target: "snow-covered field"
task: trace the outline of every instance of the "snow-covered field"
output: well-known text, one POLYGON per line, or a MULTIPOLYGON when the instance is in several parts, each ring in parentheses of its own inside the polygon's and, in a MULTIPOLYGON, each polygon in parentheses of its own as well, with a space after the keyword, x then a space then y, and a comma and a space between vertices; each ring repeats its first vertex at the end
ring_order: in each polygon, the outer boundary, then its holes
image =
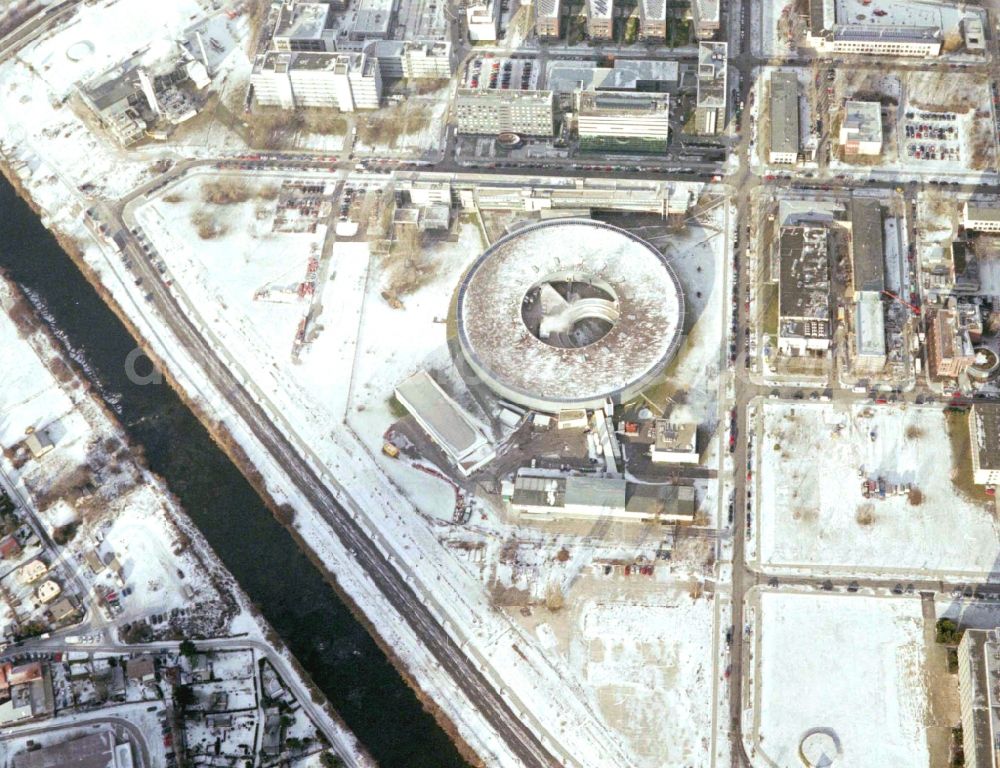
POLYGON ((638 602, 595 600, 584 604, 575 618, 569 651, 571 664, 586 686, 591 690, 605 719, 624 735, 635 757, 636 768, 667 768, 709 764, 711 736, 713 602, 704 598, 695 599, 680 590, 664 588, 638 602))
POLYGON ((801 403, 763 403, 758 472, 755 476, 760 560, 770 567, 807 567, 821 572, 952 573, 991 573, 1000 550, 997 527, 990 511, 959 496, 950 479, 951 449, 943 411, 933 408, 801 403), (882 477, 889 484, 913 484, 922 498, 899 495, 865 499, 861 487, 862 480, 882 477))
POLYGON ((920 600, 912 598, 881 598, 852 595, 789 594, 766 592, 760 595, 760 614, 755 625, 755 687, 754 714, 758 737, 756 766, 800 767, 799 744, 811 729, 829 729, 839 740, 842 753, 833 765, 927 767, 929 758, 924 730, 928 698, 923 685, 923 631, 920 600))

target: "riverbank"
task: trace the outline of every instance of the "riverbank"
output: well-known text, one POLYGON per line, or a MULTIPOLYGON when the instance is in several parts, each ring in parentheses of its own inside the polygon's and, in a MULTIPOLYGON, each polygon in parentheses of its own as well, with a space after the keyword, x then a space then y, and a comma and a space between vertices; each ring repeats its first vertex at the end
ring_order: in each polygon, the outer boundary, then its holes
MULTIPOLYGON (((395 666, 395 670, 418 696, 424 707, 433 714, 442 728, 458 746, 469 761, 482 765, 434 700, 423 693, 397 654, 392 652, 392 644, 380 637, 357 603, 341 586, 335 573, 307 543, 295 526, 285 503, 277 501, 269 492, 259 472, 229 431, 225 419, 208 415, 206 400, 194 400, 174 375, 175 369, 166 362, 123 309, 84 258, 84 246, 75 238, 54 227, 49 230, 80 274, 136 341, 156 363, 175 392, 205 428, 213 441, 241 471, 267 505, 273 515, 292 535, 299 547, 308 557, 312 565, 344 601, 357 621, 361 624, 395 666)), ((19 176, 3 162, 0 169, 21 197, 41 219, 51 224, 51 219, 26 190, 19 176)), ((446 756, 436 738, 431 738, 427 765, 452 765, 452 758, 446 756)), ((398 700, 398 695, 389 693, 405 719, 413 719, 398 700)), ((418 765, 417 761, 395 762, 391 755, 384 765, 418 765)), ((412 739, 411 725, 399 729, 412 739)), ((315 688, 317 698, 325 702, 327 697, 315 688)), ((407 750, 420 753, 418 741, 407 750)), ((366 681, 358 680, 350 683, 363 687, 366 681)), ((352 696, 352 692, 340 691, 341 697, 352 696)), ((416 732, 425 732, 425 728, 416 725, 416 732)), ((395 723, 400 724, 399 718, 391 718, 395 723)))
MULTIPOLYGON (((8 387, 30 382, 35 410, 22 414, 19 391, 0 389, 0 401, 6 402, 4 448, 9 448, 12 423, 33 418, 36 410, 58 421, 47 429, 60 437, 44 461, 20 463, 5 453, 2 471, 49 532, 68 522, 74 526, 74 535, 59 552, 62 560, 81 562, 89 541, 115 542, 120 551, 130 552, 129 579, 135 585, 123 615, 134 624, 156 611, 192 608, 190 620, 159 631, 198 638, 229 637, 268 643, 280 660, 288 683, 298 693, 318 729, 325 734, 348 765, 365 768, 376 765, 322 697, 227 570, 162 480, 145 465, 142 447, 135 445, 107 404, 98 395, 77 360, 68 354, 21 290, 5 276, 0 279, 0 333, 8 361, 16 365, 20 379, 10 380, 8 387), (87 458, 114 469, 96 491, 88 491, 69 504, 76 493, 66 482, 66 477, 78 478, 80 470, 74 468, 78 452, 85 448, 87 458), (168 580, 183 573, 183 592, 168 580), (114 450, 106 459, 94 451, 114 450), (148 593, 150 583, 159 585, 148 593)), ((89 609, 87 621, 77 632, 103 625, 96 605, 89 609)), ((84 488, 90 481, 81 477, 84 488)))

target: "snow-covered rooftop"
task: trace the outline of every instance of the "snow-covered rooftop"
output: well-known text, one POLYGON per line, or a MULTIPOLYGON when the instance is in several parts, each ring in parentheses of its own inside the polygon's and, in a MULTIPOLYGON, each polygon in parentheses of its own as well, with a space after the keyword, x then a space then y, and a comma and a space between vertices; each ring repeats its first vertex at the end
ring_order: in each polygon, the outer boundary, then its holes
POLYGON ((664 257, 648 243, 618 228, 586 219, 550 221, 522 229, 500 240, 473 265, 461 287, 457 309, 461 346, 475 372, 504 396, 544 410, 602 403, 605 397, 627 396, 662 370, 676 349, 682 327, 684 300, 676 277, 664 257), (529 293, 541 286, 537 301, 545 306, 541 328, 552 327, 554 333, 573 334, 582 320, 604 320, 610 327, 605 334, 585 344, 563 345, 529 329, 522 313, 531 301, 529 293), (569 281, 594 288, 595 295, 567 301, 549 287, 569 281), (559 323, 568 318, 565 329, 559 323), (537 401, 551 404, 547 409, 537 401))

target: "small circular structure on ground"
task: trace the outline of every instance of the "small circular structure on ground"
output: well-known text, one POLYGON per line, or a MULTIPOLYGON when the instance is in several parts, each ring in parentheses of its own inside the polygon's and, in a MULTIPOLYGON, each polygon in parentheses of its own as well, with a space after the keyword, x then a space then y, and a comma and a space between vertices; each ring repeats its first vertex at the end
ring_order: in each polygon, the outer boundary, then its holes
POLYGON ((66 55, 69 60, 74 62, 78 62, 92 55, 95 50, 94 44, 87 40, 81 40, 70 46, 66 51, 66 55))
POLYGON ((513 148, 519 146, 522 142, 521 137, 516 133, 508 131, 499 133, 496 140, 499 145, 506 148, 513 148))
POLYGON ((817 728, 809 731, 802 739, 800 745, 800 756, 806 768, 834 768, 841 754, 841 745, 839 739, 834 731, 828 728, 817 728))
POLYGON ((980 347, 975 350, 975 362, 967 370, 971 379, 978 381, 985 382, 995 378, 1000 370, 1000 360, 995 352, 988 348, 984 347, 980 347))
POLYGON ((650 244, 620 228, 586 219, 562 219, 527 226, 497 241, 470 267, 459 289, 456 318, 461 352, 472 373, 501 398, 541 411, 554 412, 567 408, 600 407, 609 398, 615 403, 630 400, 655 380, 675 354, 683 328, 684 300, 679 281, 663 255, 650 244))

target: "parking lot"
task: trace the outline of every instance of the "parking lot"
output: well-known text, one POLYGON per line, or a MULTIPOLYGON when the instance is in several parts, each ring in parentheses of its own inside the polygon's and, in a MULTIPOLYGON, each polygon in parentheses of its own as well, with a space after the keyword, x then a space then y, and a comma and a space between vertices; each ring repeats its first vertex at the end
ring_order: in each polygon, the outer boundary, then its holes
POLYGON ((962 134, 958 124, 958 117, 955 113, 943 112, 907 111, 903 125, 906 157, 910 160, 929 161, 961 162, 962 134))

